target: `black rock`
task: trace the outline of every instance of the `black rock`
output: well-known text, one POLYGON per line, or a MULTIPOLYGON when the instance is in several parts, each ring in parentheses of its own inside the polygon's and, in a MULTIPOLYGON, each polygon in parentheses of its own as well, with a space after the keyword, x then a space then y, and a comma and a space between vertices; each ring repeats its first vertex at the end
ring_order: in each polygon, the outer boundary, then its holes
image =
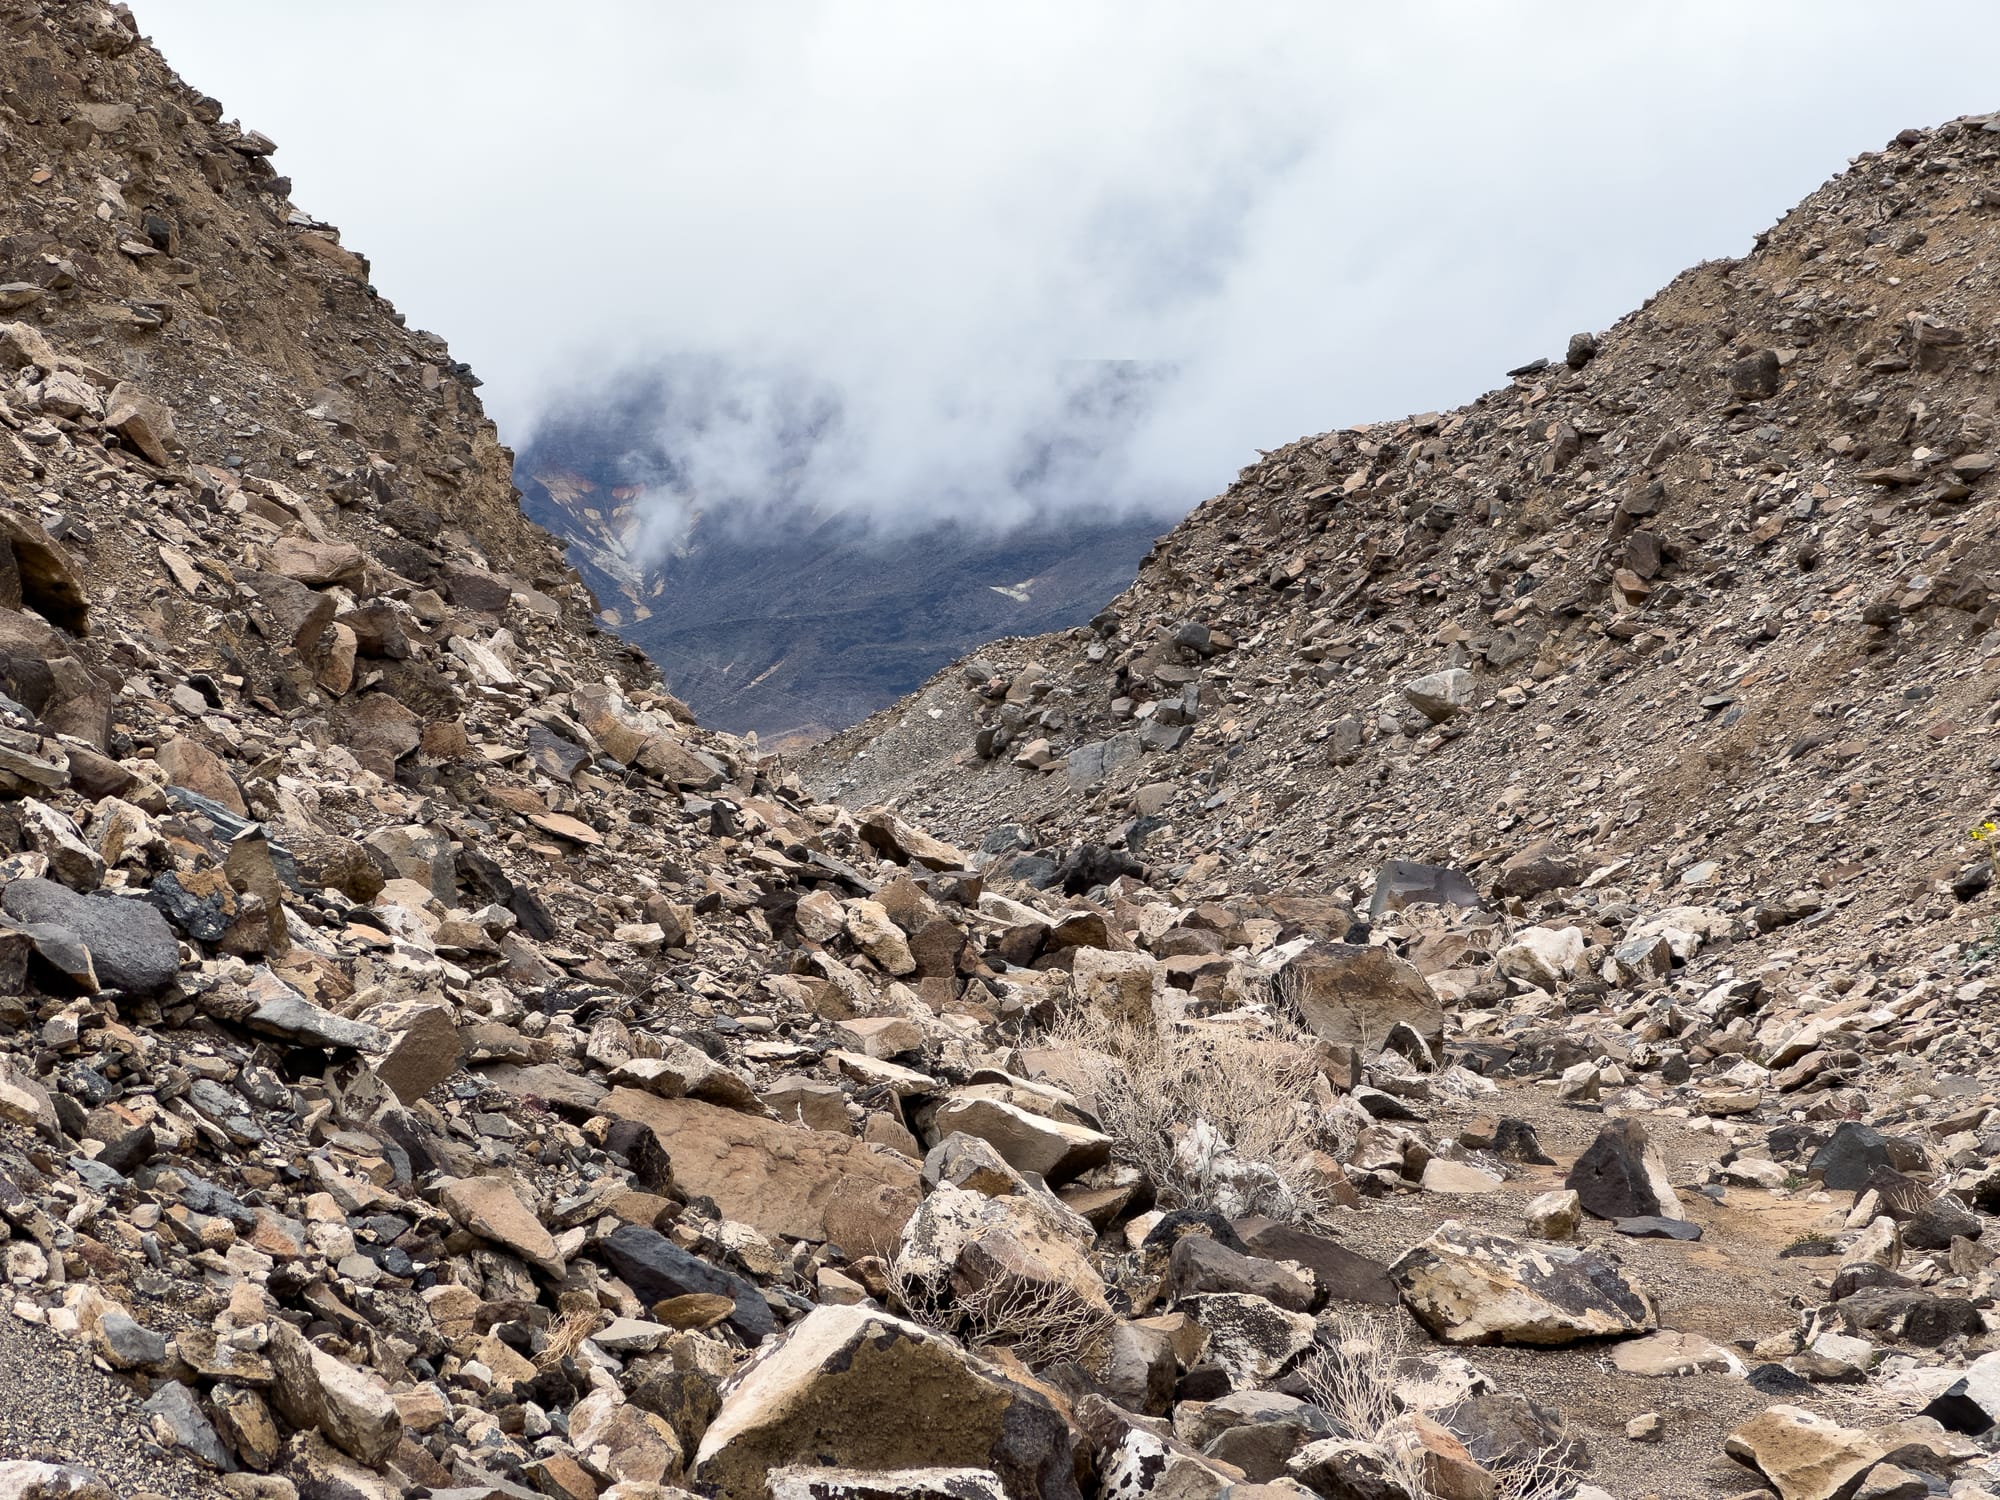
POLYGON ((1500 1119, 1495 1129, 1492 1150, 1501 1159, 1525 1164, 1554 1165, 1554 1159, 1543 1150, 1534 1127, 1527 1121, 1512 1117, 1500 1119))
POLYGON ((220 889, 200 898, 186 889, 172 871, 157 876, 146 898, 161 912, 176 931, 195 941, 213 943, 220 940, 231 924, 226 896, 220 889))
POLYGON ((1690 1221, 1655 1215, 1645 1215, 1616 1218, 1612 1226, 1618 1233, 1637 1238, 1695 1241, 1701 1239, 1703 1232, 1701 1226, 1690 1221))
POLYGON ((761 1291, 752 1283, 690 1254, 656 1231, 636 1225, 622 1225, 600 1242, 606 1261, 648 1307, 673 1297, 691 1294, 715 1294, 734 1298, 735 1309, 726 1322, 753 1346, 776 1329, 776 1321, 761 1291))
POLYGON ((1875 1264, 1865 1262, 1843 1267, 1837 1273, 1829 1287, 1828 1300, 1836 1302, 1861 1291, 1879 1288, 1912 1289, 1917 1285, 1913 1280, 1875 1264))
POLYGON ((1565 1186, 1577 1193, 1584 1209, 1597 1218, 1612 1220, 1659 1216, 1662 1206, 1644 1162, 1647 1139, 1643 1126, 1634 1118, 1609 1122, 1565 1176, 1565 1186))
POLYGON ((1254 1252, 1274 1260, 1295 1262, 1309 1269, 1330 1300, 1392 1307, 1401 1300, 1384 1264, 1352 1250, 1323 1235, 1275 1222, 1244 1230, 1243 1242, 1254 1252))
MULTIPOLYGON (((1994 1427, 1997 1412, 1992 1411, 1972 1394, 1971 1382, 1967 1379, 1961 1379, 1923 1408, 1921 1415, 1932 1418, 1951 1431, 1972 1436, 1984 1434, 1994 1427)), ((1982 1381, 1982 1388, 1990 1388, 1991 1381, 1982 1381)))
POLYGON ((1785 1397, 1809 1394, 1814 1390, 1813 1383, 1782 1364, 1769 1363, 1753 1367, 1746 1380, 1750 1387, 1765 1395, 1785 1397))
POLYGON ((1934 1251, 1948 1250, 1954 1238, 1977 1240, 1983 1235, 1984 1221, 1953 1194, 1945 1194, 1926 1203, 1909 1216, 1902 1225, 1902 1234, 1906 1247, 1934 1251))
POLYGON ((154 994, 172 984, 179 968, 179 946, 162 913, 144 901, 111 896, 85 895, 43 878, 11 880, 0 893, 0 909, 21 923, 55 925, 73 932, 88 950, 100 985, 137 994, 154 994))
POLYGON ((1141 1248, 1146 1253, 1160 1253, 1162 1260, 1178 1240, 1190 1234, 1205 1234, 1239 1253, 1247 1253, 1245 1245, 1228 1219, 1209 1209, 1178 1209, 1165 1214, 1146 1235, 1141 1248))
POLYGON ((1207 1402, 1217 1400, 1231 1393, 1233 1387, 1227 1371, 1216 1365, 1197 1365, 1188 1369, 1177 1381, 1174 1394, 1174 1402, 1193 1401, 1207 1402))
POLYGON ((1829 1258, 1840 1254, 1838 1244, 1829 1240, 1804 1240, 1791 1245, 1780 1251, 1778 1258, 1829 1258))
POLYGON ((1886 1134, 1862 1123, 1844 1121, 1808 1162, 1807 1174, 1831 1190, 1857 1192, 1865 1190, 1868 1179, 1878 1168, 1887 1167, 1903 1170, 1922 1166, 1923 1152, 1914 1144, 1886 1134))
POLYGON ((151 1125, 141 1125, 104 1146, 94 1160, 123 1175, 128 1175, 151 1160, 156 1150, 156 1138, 151 1125))

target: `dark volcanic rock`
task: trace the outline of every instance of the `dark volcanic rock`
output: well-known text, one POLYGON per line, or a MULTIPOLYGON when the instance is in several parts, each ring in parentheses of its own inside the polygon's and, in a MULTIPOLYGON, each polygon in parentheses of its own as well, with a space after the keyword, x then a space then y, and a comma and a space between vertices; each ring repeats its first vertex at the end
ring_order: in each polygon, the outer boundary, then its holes
POLYGON ((138 900, 81 894, 45 879, 22 879, 9 882, 0 894, 0 909, 19 922, 60 926, 74 933, 88 949, 101 985, 142 994, 153 994, 172 983, 179 966, 179 949, 168 923, 153 906, 138 900))
POLYGON ((733 1298, 736 1307, 727 1322, 753 1346, 776 1328, 775 1319, 761 1292, 754 1285, 687 1252, 656 1231, 635 1225, 621 1225, 601 1243, 607 1261, 647 1305, 687 1294, 713 1294, 733 1298))

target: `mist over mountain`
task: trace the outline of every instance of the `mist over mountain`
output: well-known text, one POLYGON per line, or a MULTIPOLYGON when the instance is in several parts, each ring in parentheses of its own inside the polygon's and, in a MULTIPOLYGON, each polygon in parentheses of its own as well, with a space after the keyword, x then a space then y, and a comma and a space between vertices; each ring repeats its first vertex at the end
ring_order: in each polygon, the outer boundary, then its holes
POLYGON ((716 358, 665 359, 569 399, 536 427, 516 459, 527 514, 559 536, 604 607, 603 622, 659 662, 673 687, 708 722, 781 740, 818 739, 896 700, 945 663, 988 639, 1077 625, 1127 582, 1153 540, 1184 507, 1168 492, 1139 508, 1115 478, 1121 446, 1146 417, 1166 372, 1134 362, 1075 362, 1047 372, 1049 398, 1030 435, 998 433, 981 453, 903 473, 879 461, 872 427, 859 432, 842 392, 791 370, 746 367, 716 358))

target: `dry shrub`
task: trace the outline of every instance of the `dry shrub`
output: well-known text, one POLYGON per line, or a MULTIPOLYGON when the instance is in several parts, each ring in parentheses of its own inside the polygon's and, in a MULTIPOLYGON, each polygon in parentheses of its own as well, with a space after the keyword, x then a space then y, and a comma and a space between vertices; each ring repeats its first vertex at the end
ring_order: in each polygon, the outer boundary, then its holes
MULTIPOLYGON (((1319 1343, 1302 1361, 1298 1369, 1313 1402, 1326 1412, 1340 1431, 1383 1450, 1393 1477, 1415 1497, 1430 1497, 1432 1493, 1424 1478, 1420 1448, 1398 1437, 1397 1422, 1411 1410, 1396 1394, 1398 1371, 1408 1352, 1407 1331, 1394 1317, 1373 1318, 1344 1311, 1330 1319, 1319 1343)), ((1496 1500, 1563 1500, 1575 1491, 1582 1476, 1574 1460, 1574 1444, 1506 1454, 1484 1465, 1496 1480, 1496 1500)))
POLYGON ((1066 1360, 1094 1368, 1104 1356, 1116 1319, 1111 1312, 1063 1288, 1042 1286, 1003 1276, 973 1288, 956 1276, 943 1288, 895 1268, 892 1272, 895 1297, 909 1316, 973 1346, 1005 1346, 1031 1369, 1039 1370, 1066 1360))
POLYGON ((1313 1098, 1319 1061, 1307 1039, 1287 1022, 1271 1021, 1258 1032, 1220 1023, 1134 1024, 1079 1006, 1061 1015, 1047 1034, 1050 1045, 1069 1051, 1077 1067, 1089 1076, 1098 1118, 1115 1141, 1117 1157, 1144 1172, 1168 1207, 1224 1207, 1307 1223, 1325 1218, 1332 1206, 1324 1174, 1311 1158, 1318 1147, 1341 1153, 1353 1143, 1324 1139, 1313 1098))

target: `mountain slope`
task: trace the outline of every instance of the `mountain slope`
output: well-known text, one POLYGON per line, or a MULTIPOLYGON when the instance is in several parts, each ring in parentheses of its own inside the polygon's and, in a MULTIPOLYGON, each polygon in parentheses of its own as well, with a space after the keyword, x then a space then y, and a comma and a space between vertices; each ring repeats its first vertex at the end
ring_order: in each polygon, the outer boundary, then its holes
POLYGON ((1086 620, 1105 594, 1125 581, 1163 523, 1149 519, 1106 521, 1050 515, 994 532, 955 524, 878 525, 861 516, 819 514, 787 503, 746 516, 725 508, 695 511, 673 534, 655 534, 672 461, 646 435, 658 413, 609 403, 545 421, 520 456, 517 471, 526 515, 569 543, 569 557, 604 604, 604 623, 657 660, 675 691, 707 722, 735 732, 756 731, 767 743, 816 739, 856 721, 916 687, 939 665, 995 636, 1040 633, 1086 620))
POLYGON ((1880 915, 1907 901, 1941 919, 1957 906, 1919 894, 1975 857, 1964 831, 1992 811, 2000 502, 1991 376, 2000 216, 1986 186, 2000 139, 1975 119, 1894 143, 1822 189, 1763 236, 1751 256, 1695 268, 1609 332, 1458 411, 1338 430, 1281 448, 1164 538, 1097 630, 996 646, 969 690, 956 670, 827 746, 810 771, 822 788, 865 800, 893 796, 968 840, 1011 818, 1032 822, 1045 842, 1112 839, 1143 815, 1148 861, 1243 890, 1271 880, 1341 889, 1386 853, 1488 865, 1543 834, 1621 872, 1620 885, 1662 888, 1711 857, 1724 862, 1710 889, 1743 906, 1780 903, 1801 885, 1880 915), (1407 690, 1441 672, 1463 702, 1426 714, 1407 690), (1124 764, 1099 777, 1076 748, 1109 743, 1124 764), (1012 764, 1025 741, 1050 739, 1047 772, 1012 764))

